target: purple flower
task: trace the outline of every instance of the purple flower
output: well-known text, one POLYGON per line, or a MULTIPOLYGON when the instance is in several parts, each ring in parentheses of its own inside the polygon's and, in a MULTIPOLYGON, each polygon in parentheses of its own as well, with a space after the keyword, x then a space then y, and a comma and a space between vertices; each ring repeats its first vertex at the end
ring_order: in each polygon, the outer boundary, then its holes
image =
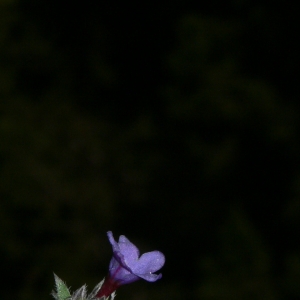
POLYGON ((121 235, 119 238, 119 242, 116 242, 111 231, 110 230, 107 234, 113 250, 113 256, 110 262, 109 269, 109 274, 97 295, 99 298, 104 296, 107 297, 121 285, 131 283, 142 278, 147 281, 153 282, 161 278, 162 274, 153 274, 157 271, 162 268, 165 262, 165 257, 160 251, 154 251, 145 253, 139 257, 139 251, 137 247, 128 240, 125 236, 121 235))

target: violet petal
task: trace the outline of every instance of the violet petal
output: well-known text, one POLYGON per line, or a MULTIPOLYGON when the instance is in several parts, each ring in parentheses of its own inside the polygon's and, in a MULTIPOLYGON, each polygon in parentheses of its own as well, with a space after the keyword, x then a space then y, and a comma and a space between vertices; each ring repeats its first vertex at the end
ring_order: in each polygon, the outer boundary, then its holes
POLYGON ((147 273, 149 274, 143 274, 137 275, 141 278, 149 282, 154 282, 161 278, 162 276, 162 274, 153 274, 147 273))
POLYGON ((136 263, 132 266, 130 266, 134 274, 144 274, 156 272, 157 270, 161 269, 165 262, 165 258, 163 254, 161 252, 157 251, 151 251, 153 252, 148 252, 143 254, 136 263))
POLYGON ((128 240, 125 236, 121 235, 119 239, 119 243, 118 243, 121 254, 124 256, 124 259, 126 263, 129 267, 135 264, 138 259, 139 255, 139 251, 137 247, 128 240))

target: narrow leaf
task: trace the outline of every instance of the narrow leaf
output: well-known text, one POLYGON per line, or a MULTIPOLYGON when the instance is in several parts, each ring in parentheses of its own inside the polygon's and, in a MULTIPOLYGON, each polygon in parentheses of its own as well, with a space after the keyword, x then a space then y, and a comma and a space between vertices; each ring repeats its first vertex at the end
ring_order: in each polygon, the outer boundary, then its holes
POLYGON ((89 293, 88 300, 90 300, 94 299, 98 292, 102 286, 104 282, 104 278, 99 284, 97 284, 90 294, 89 293))
POLYGON ((72 296, 72 300, 86 300, 86 287, 85 285, 83 286, 74 292, 72 296))

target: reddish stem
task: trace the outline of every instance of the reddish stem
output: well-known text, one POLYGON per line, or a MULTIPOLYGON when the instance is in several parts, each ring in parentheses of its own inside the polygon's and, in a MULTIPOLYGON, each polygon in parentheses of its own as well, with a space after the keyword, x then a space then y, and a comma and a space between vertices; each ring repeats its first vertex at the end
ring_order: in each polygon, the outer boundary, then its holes
POLYGON ((102 286, 96 296, 96 297, 100 298, 104 296, 105 298, 112 294, 120 285, 117 281, 114 280, 114 276, 118 273, 118 271, 122 268, 118 267, 112 276, 110 275, 107 276, 102 286))

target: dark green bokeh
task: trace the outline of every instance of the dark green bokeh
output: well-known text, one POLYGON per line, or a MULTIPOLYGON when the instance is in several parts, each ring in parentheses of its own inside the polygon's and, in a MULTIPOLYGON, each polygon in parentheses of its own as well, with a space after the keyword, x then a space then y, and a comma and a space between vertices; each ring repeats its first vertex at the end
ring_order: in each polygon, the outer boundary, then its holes
POLYGON ((106 275, 111 252, 106 236, 106 230, 113 230, 115 235, 124 234, 143 251, 158 249, 165 253, 166 259, 162 280, 154 284, 139 282, 120 289, 117 296, 126 299, 229 299, 297 299, 300 295, 300 252, 297 235, 300 215, 299 194, 299 106, 296 100, 296 83, 293 72, 296 58, 290 31, 294 17, 289 15, 289 22, 278 23, 278 19, 287 20, 285 8, 232 0, 228 5, 176 1, 172 7, 147 3, 133 8, 121 3, 107 4, 90 1, 64 9, 60 2, 28 0, 18 1, 0 1, 0 258, 2 273, 0 298, 26 300, 51 297, 54 272, 75 289, 86 283, 91 288, 106 275))

